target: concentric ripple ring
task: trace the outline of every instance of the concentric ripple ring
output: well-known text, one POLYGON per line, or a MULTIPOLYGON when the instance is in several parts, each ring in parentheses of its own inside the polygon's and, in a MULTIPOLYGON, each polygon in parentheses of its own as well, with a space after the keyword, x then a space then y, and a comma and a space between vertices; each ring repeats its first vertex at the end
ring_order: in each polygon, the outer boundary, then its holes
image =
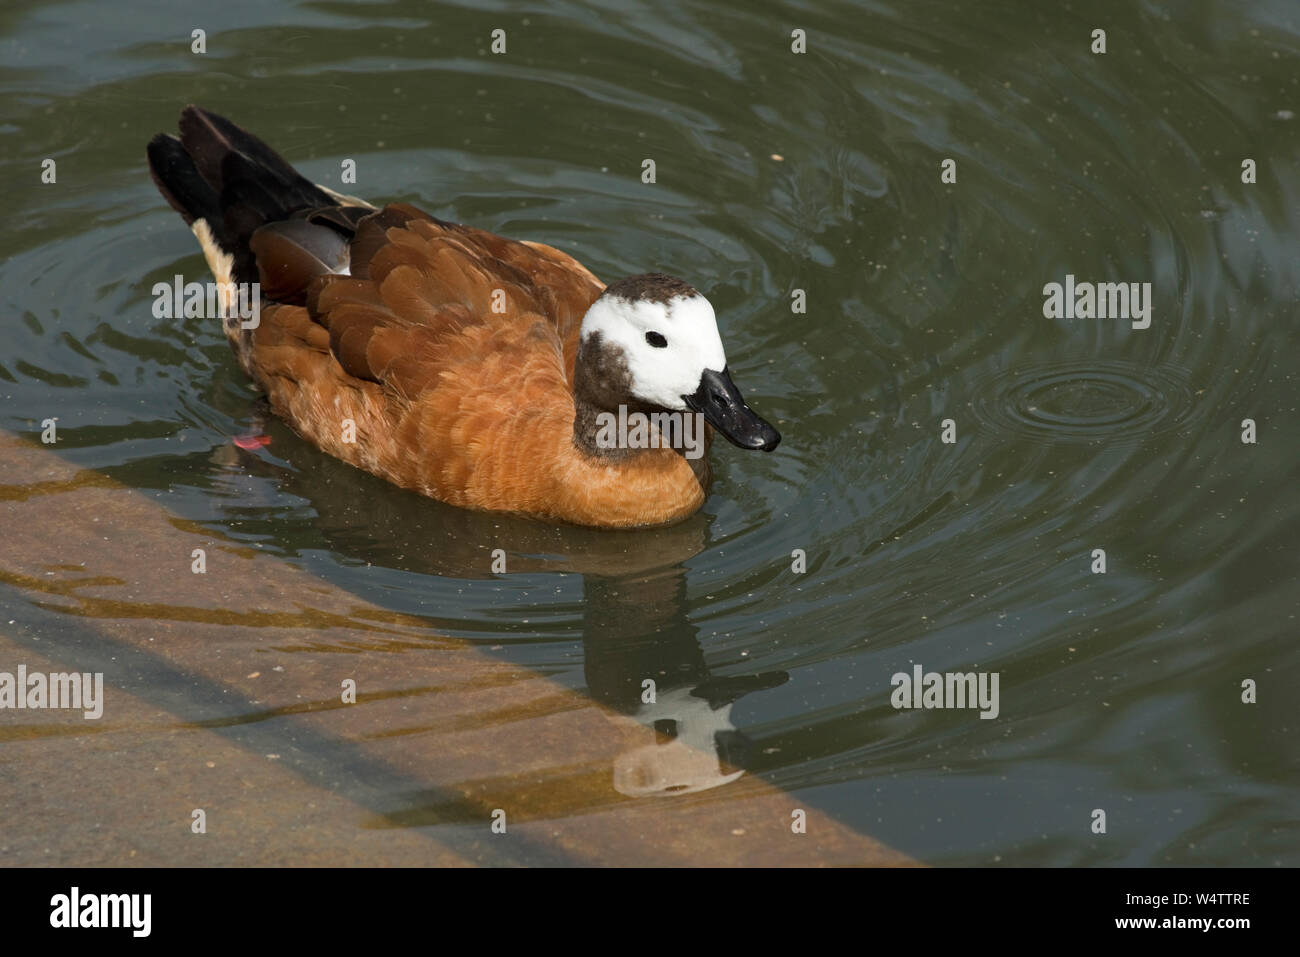
POLYGON ((1004 371, 979 388, 973 407, 982 424, 993 432, 1064 441, 1101 441, 1127 439, 1167 431, 1183 423, 1192 410, 1192 393, 1183 370, 1170 366, 1145 367, 1125 361, 1098 362, 1092 361, 1004 371))

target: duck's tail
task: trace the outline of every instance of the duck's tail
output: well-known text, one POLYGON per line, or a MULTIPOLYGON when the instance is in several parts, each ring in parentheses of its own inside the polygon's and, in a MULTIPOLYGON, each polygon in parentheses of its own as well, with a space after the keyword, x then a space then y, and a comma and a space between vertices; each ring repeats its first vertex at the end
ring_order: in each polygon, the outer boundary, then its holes
POLYGON ((181 112, 178 137, 159 133, 147 145, 150 173, 161 194, 193 230, 218 283, 262 283, 263 293, 272 293, 275 287, 302 289, 304 276, 277 276, 258 275, 257 248, 271 244, 302 263, 302 271, 317 273, 347 270, 347 244, 360 218, 373 212, 373 207, 309 182, 264 142, 223 117, 190 104, 181 112))

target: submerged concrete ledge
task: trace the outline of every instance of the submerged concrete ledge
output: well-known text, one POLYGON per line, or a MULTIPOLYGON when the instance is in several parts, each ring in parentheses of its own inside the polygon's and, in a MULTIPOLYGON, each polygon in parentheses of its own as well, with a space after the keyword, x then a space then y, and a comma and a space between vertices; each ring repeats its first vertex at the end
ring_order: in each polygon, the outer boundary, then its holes
POLYGON ((106 704, 98 721, 72 711, 0 711, 0 865, 18 865, 656 865, 715 866, 908 865, 916 862, 750 774, 716 790, 678 797, 631 799, 613 790, 613 759, 654 739, 652 731, 546 678, 432 631, 427 621, 374 607, 277 558, 176 517, 147 496, 68 463, 46 448, 0 432, 0 670, 104 672, 106 704), (193 548, 206 551, 207 574, 189 570, 193 548), (793 809, 807 812, 807 833, 791 833, 793 809), (356 704, 339 699, 343 679, 356 680, 356 704), (506 811, 507 833, 491 832, 493 810, 506 811), (207 833, 191 832, 193 810, 204 810, 207 833))

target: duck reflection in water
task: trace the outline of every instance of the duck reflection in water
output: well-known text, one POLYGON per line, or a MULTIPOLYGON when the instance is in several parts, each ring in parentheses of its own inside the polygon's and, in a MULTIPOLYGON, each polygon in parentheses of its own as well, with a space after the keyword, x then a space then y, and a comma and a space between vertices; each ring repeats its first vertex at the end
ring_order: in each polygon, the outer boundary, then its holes
POLYGON ((585 577, 587 613, 584 625, 584 669, 590 695, 608 708, 653 731, 653 740, 619 754, 614 766, 614 788, 626 796, 645 797, 692 793, 724 785, 740 777, 750 766, 755 744, 731 722, 732 705, 744 695, 784 684, 789 676, 783 670, 738 676, 714 676, 706 663, 704 653, 686 613, 686 572, 678 565, 644 574, 607 577, 589 574, 585 577))
POLYGON ((580 574, 583 580, 582 633, 587 691, 635 743, 614 760, 613 787, 625 796, 646 797, 693 793, 733 782, 752 766, 753 743, 731 720, 732 705, 744 695, 778 686, 789 680, 786 671, 720 676, 712 674, 688 613, 686 562, 707 548, 709 517, 700 513, 675 526, 651 530, 613 531, 554 525, 511 516, 489 515, 439 504, 394 489, 298 441, 255 402, 251 430, 271 432, 268 449, 227 449, 213 459, 221 469, 271 473, 280 489, 308 500, 316 511, 310 527, 324 535, 332 552, 381 567, 457 579, 491 579, 492 552, 502 548, 510 575, 580 574), (291 470, 274 464, 273 457, 288 458, 291 470))

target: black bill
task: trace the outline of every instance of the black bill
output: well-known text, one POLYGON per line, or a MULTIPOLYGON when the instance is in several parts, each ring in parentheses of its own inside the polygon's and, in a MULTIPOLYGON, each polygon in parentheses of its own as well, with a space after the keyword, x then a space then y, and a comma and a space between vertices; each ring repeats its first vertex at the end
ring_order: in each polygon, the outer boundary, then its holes
POLYGON ((682 396, 689 408, 704 415, 704 419, 735 445, 743 449, 773 451, 782 439, 776 429, 747 406, 740 391, 725 368, 720 373, 708 369, 703 373, 699 387, 693 395, 682 396))

